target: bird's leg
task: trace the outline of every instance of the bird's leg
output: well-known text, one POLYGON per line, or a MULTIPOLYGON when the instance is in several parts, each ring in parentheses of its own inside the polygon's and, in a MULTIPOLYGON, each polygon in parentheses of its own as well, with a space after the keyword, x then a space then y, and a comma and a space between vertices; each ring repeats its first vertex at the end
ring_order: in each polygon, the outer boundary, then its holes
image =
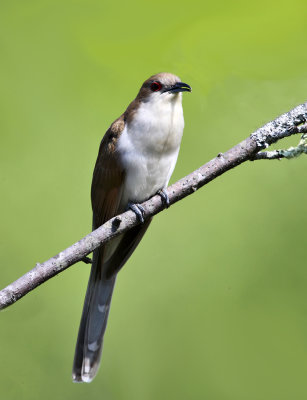
POLYGON ((167 209, 170 205, 170 200, 166 190, 164 189, 160 189, 157 193, 161 198, 162 202, 165 206, 167 209))
POLYGON ((129 202, 128 205, 128 209, 130 209, 134 212, 141 223, 145 223, 144 222, 145 209, 139 204, 129 202))

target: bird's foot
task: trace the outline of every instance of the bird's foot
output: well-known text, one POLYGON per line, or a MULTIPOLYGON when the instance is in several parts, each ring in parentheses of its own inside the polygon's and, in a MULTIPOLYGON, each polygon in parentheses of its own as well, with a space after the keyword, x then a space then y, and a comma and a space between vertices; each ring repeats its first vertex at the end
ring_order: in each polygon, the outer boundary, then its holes
POLYGON ((164 189, 162 189, 157 192, 157 193, 161 198, 162 202, 165 206, 167 209, 170 205, 170 201, 167 191, 164 189))
POLYGON ((129 203, 128 205, 128 209, 131 209, 136 215, 139 220, 139 222, 144 223, 145 209, 139 204, 133 203, 129 203))

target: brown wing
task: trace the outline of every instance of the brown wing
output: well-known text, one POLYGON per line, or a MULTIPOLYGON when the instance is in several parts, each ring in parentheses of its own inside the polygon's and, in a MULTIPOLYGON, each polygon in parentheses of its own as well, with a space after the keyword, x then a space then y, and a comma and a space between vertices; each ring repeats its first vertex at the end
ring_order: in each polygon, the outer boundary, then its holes
POLYGON ((120 134, 124 128, 124 122, 122 116, 116 121, 114 122, 106 133, 101 143, 94 171, 93 176, 91 192, 91 196, 93 213, 93 229, 95 229, 114 216, 119 212, 118 208, 120 203, 125 177, 125 172, 116 155, 116 143, 120 134))

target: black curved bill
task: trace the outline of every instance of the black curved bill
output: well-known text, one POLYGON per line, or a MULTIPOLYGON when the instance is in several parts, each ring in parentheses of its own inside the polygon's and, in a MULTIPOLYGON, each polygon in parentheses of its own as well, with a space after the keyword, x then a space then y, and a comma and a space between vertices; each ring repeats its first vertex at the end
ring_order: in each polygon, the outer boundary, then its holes
POLYGON ((192 90, 192 89, 188 84, 181 82, 177 82, 177 83, 171 86, 169 86, 165 87, 164 92, 169 92, 173 93, 182 92, 191 92, 192 90))

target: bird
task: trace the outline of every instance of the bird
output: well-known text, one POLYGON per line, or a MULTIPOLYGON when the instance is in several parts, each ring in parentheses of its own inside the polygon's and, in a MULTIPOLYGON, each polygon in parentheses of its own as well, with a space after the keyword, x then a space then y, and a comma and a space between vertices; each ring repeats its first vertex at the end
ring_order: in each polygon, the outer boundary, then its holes
POLYGON ((104 335, 106 328, 115 281, 118 273, 136 248, 146 231, 152 218, 144 220, 141 203, 158 193, 167 208, 169 199, 165 190, 175 167, 181 142, 184 126, 182 103, 182 92, 190 92, 192 87, 182 82, 178 76, 166 72, 153 75, 143 83, 136 97, 129 105, 124 113, 111 124, 101 141, 92 179, 91 196, 93 219, 92 228, 96 229, 111 218, 129 209, 135 212, 139 220, 138 225, 95 250, 93 254, 91 270, 84 303, 75 351, 72 376, 74 382, 91 382, 96 375, 100 364, 104 335))

